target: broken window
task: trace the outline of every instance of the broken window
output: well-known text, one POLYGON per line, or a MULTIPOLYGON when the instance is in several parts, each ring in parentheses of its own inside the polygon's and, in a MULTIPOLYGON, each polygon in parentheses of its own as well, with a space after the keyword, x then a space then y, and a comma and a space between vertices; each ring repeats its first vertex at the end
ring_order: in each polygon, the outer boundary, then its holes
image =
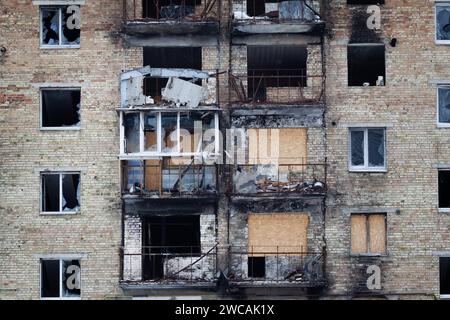
POLYGON ((145 218, 143 232, 144 252, 143 271, 145 279, 157 279, 164 276, 164 270, 163 266, 165 257, 169 254, 189 257, 200 255, 201 251, 200 234, 200 215, 179 215, 177 216, 154 216, 145 218))
POLYGON ((195 12, 195 6, 201 5, 201 0, 161 0, 157 1, 151 0, 142 0, 143 8, 143 18, 160 19, 179 19, 183 18, 187 16, 194 16, 195 12))
POLYGON ((74 46, 78 47, 80 44, 79 11, 80 6, 70 6, 41 6, 41 46, 74 46))
MULTIPOLYGON (((243 12, 235 11, 235 17, 243 17, 247 18, 254 17, 284 20, 313 20, 315 15, 314 11, 311 10, 311 6, 307 6, 304 1, 294 1, 272 0, 247 0, 246 11, 247 17, 241 13, 243 12)), ((234 10, 244 9, 239 6, 241 5, 236 5, 234 10)))
POLYGON ((271 88, 305 87, 307 82, 307 73, 306 69, 307 57, 307 51, 306 46, 250 46, 247 48, 248 70, 248 98, 254 101, 264 101, 269 100, 273 90, 271 88))
POLYGON ((351 219, 351 250, 352 254, 386 254, 386 214, 352 214, 351 219))
POLYGON ((437 4, 436 7, 436 42, 441 43, 450 43, 450 5, 446 4, 437 4))
POLYGON ((450 126, 450 86, 441 86, 439 87, 438 88, 438 123, 442 125, 449 126, 450 126))
POLYGON ((438 177, 439 183, 438 181, 439 195, 439 208, 441 209, 445 209, 450 210, 450 170, 439 170, 438 173, 438 177))
POLYGON ((265 264, 266 260, 265 257, 248 257, 248 277, 253 278, 265 278, 266 272, 265 264))
POLYGON ((385 46, 382 44, 348 44, 348 86, 384 86, 386 81, 385 68, 385 46))
MULTIPOLYGON (((201 47, 165 47, 161 48, 153 47, 144 47, 144 66, 150 66, 153 68, 170 68, 189 69, 202 70, 202 51, 201 47)), ((162 98, 162 90, 167 86, 168 78, 145 77, 144 82, 144 95, 152 97, 156 103, 160 102, 162 98)), ((196 85, 202 85, 201 80, 197 80, 196 85)))
POLYGON ((219 143, 218 113, 209 111, 173 112, 124 112, 121 114, 122 120, 122 125, 123 143, 121 147, 126 154, 138 153, 161 154, 199 155, 201 152, 218 153, 219 149, 218 141, 219 143), (144 125, 141 126, 141 118, 144 125), (198 128, 196 133, 196 124, 198 128), (143 140, 141 144, 141 135, 143 140))
POLYGON ((80 173, 44 173, 42 176, 42 212, 47 213, 68 213, 79 212, 80 208, 80 173))
POLYGON ((41 92, 41 128, 80 128, 80 103, 81 93, 80 89, 43 89, 41 92))
POLYGON ((449 296, 450 298, 450 257, 440 257, 439 261, 440 279, 440 295, 449 296))
POLYGON ((350 170, 372 171, 385 170, 386 166, 386 158, 385 135, 385 128, 352 128, 350 131, 350 170))
POLYGON ((80 261, 75 259, 71 260, 53 259, 41 259, 41 298, 50 299, 54 298, 73 299, 79 299, 81 295, 81 276, 80 261))

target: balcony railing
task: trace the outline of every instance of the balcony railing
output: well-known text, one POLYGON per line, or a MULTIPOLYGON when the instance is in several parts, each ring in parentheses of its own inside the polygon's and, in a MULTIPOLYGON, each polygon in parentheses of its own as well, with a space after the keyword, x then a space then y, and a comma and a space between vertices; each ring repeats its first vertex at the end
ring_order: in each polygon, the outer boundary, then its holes
POLYGON ((260 194, 283 193, 312 194, 313 195, 326 193, 326 164, 255 164, 253 165, 238 165, 234 166, 233 181, 233 193, 238 195, 241 194, 260 194))
POLYGON ((323 284, 324 282, 324 274, 323 270, 324 262, 324 256, 322 252, 309 252, 300 247, 284 246, 272 246, 244 247, 232 246, 230 249, 230 272, 228 276, 231 284, 259 284, 263 285, 272 284, 288 284, 305 285, 309 286, 323 284))
POLYGON ((319 103, 323 101, 324 91, 324 77, 321 75, 307 75, 306 70, 300 69, 275 69, 271 70, 249 70, 247 75, 240 75, 230 74, 229 78, 231 91, 230 97, 231 101, 237 103, 260 104, 296 104, 301 103, 306 104, 319 103))
POLYGON ((262 0, 231 0, 233 7, 233 17, 235 21, 240 21, 254 23, 267 21, 279 23, 293 21, 301 21, 308 22, 320 20, 321 5, 319 0, 298 0, 284 1, 262 0))
POLYGON ((164 283, 168 284, 176 282, 190 283, 207 282, 213 282, 216 275, 217 245, 205 246, 148 246, 133 248, 121 248, 121 280, 127 282, 138 282, 147 281, 151 283, 164 283))
POLYGON ((217 193, 217 166, 213 165, 164 165, 146 165, 139 161, 128 161, 128 164, 122 165, 122 195, 156 196, 171 195, 212 195, 217 193))
POLYGON ((123 0, 124 2, 123 6, 125 21, 189 21, 193 22, 206 21, 218 21, 220 13, 220 5, 219 4, 220 0, 123 0))

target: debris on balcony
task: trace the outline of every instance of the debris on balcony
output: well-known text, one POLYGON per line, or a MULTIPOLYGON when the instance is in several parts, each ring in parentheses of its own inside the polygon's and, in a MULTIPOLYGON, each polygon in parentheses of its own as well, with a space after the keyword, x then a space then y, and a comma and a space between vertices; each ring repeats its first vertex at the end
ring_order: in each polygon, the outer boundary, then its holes
POLYGON ((146 67, 129 71, 122 74, 121 79, 121 92, 122 108, 130 108, 138 106, 142 106, 155 103, 154 97, 144 95, 143 85, 145 77, 164 78, 169 78, 170 80, 162 93, 162 98, 166 103, 178 106, 185 106, 194 108, 198 106, 200 102, 207 98, 206 89, 199 85, 192 83, 201 80, 207 80, 210 74, 198 70, 190 69, 151 68, 150 65, 146 67), (191 81, 183 80, 185 79, 191 79, 191 81))

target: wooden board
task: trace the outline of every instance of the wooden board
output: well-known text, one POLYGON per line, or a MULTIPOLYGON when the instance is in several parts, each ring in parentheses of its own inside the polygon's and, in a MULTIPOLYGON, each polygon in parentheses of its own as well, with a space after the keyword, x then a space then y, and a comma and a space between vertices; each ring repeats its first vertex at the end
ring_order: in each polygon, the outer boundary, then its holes
POLYGON ((383 254, 386 250, 386 219, 384 214, 373 214, 369 216, 369 223, 370 229, 369 227, 370 247, 370 253, 378 253, 383 254))
POLYGON ((362 254, 367 253, 367 226, 366 228, 367 216, 365 215, 351 215, 351 250, 353 254, 362 254))

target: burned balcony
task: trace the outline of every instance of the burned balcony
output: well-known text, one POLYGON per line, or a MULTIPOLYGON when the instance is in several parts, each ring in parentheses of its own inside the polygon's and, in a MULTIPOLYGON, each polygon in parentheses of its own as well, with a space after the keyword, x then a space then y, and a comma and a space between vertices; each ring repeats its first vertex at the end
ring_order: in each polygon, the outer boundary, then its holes
POLYGON ((199 286, 206 285, 215 286, 217 251, 217 245, 212 245, 208 247, 198 246, 148 246, 142 247, 137 250, 122 248, 121 252, 122 268, 122 286, 157 286, 190 285, 199 286))
POLYGON ((324 255, 320 252, 308 252, 301 247, 283 246, 265 246, 247 247, 231 246, 230 251, 230 270, 228 277, 231 286, 238 287, 265 287, 269 286, 284 287, 320 287, 325 285, 325 279, 323 270, 324 262, 324 255))
POLYGON ((146 160, 144 161, 134 160, 123 161, 122 168, 122 192, 123 196, 133 197, 158 196, 181 196, 204 195, 213 195, 217 194, 217 167, 214 165, 195 165, 197 164, 181 165, 165 164, 168 160, 158 161, 160 160, 146 160))
POLYGON ((233 193, 236 195, 259 195, 280 194, 313 195, 323 195, 326 191, 326 165, 324 164, 274 164, 260 164, 238 165, 234 166, 233 183, 233 193))
POLYGON ((124 14, 124 21, 123 32, 128 35, 140 36, 145 35, 151 36, 180 35, 189 35, 216 36, 219 30, 220 10, 220 0, 124 0, 123 6, 124 14))
POLYGON ((256 0, 232 0, 233 28, 234 35, 257 34, 303 33, 305 34, 318 35, 323 34, 324 28, 324 23, 321 17, 322 1, 316 0, 296 0, 292 1, 256 0))
POLYGON ((265 70, 257 69, 249 69, 246 75, 230 74, 231 101, 236 104, 265 105, 271 104, 292 105, 297 105, 322 104, 324 95, 324 77, 321 75, 308 75, 305 69, 269 69, 265 70))
POLYGON ((126 72, 121 75, 121 108, 151 107, 158 108, 156 107, 168 108, 172 107, 197 108, 199 105, 204 106, 215 106, 218 102, 218 73, 189 69, 165 68, 153 68, 147 66, 142 68, 126 72))

